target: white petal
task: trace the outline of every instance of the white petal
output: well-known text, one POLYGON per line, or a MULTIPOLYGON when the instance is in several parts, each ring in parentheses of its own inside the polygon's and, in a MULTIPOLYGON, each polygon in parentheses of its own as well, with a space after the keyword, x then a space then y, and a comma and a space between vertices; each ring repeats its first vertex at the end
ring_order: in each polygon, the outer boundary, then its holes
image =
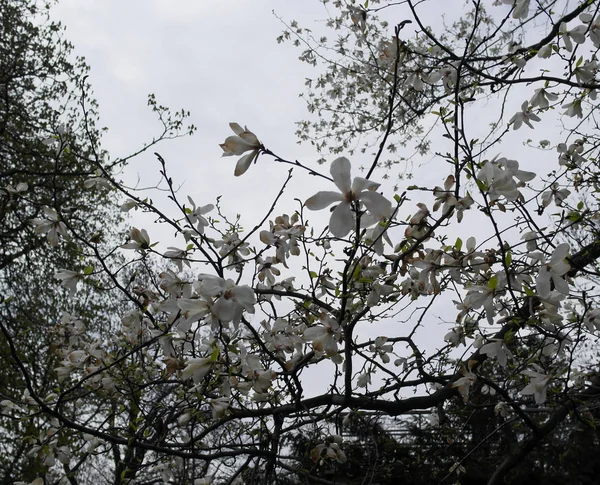
POLYGON ((551 270, 550 270, 553 275, 556 275, 561 276, 568 272, 571 268, 569 264, 564 261, 560 261, 551 266, 551 270))
POLYGON ((383 196, 377 192, 366 191, 360 194, 360 199, 365 205, 371 214, 375 217, 380 219, 385 218, 389 218, 392 212, 392 206, 390 201, 383 196))
POLYGON ((233 132, 237 135, 239 135, 245 131, 238 123, 232 122, 228 124, 229 125, 233 132))
POLYGON ((357 195, 365 190, 373 191, 379 188, 380 184, 366 179, 361 177, 355 177, 352 186, 352 192, 357 195))
POLYGON ((257 157, 258 153, 257 151, 252 151, 244 156, 238 160, 234 173, 235 176, 239 176, 243 174, 247 171, 253 160, 257 157))
POLYGON ((549 295, 551 291, 550 284, 550 274, 546 266, 542 266, 537 277, 536 282, 536 286, 537 292, 541 297, 545 297, 549 295))
POLYGON ((311 341, 322 336, 326 333, 326 331, 325 327, 321 326, 314 326, 305 330, 304 335, 305 339, 311 341))
POLYGON ((217 318, 223 322, 229 322, 233 319, 234 315, 234 311, 233 302, 224 298, 225 297, 219 297, 213 306, 213 313, 217 318))
POLYGON ((550 260, 550 264, 553 265, 564 260, 567 256, 569 252, 570 247, 568 243, 562 243, 556 247, 552 255, 550 260))
POLYGON ((336 207, 331 216, 329 224, 330 232, 335 236, 341 238, 346 236, 353 228, 355 222, 353 214, 350 207, 350 204, 346 202, 342 202, 336 207))
POLYGON ((243 140, 256 147, 261 144, 255 134, 249 131, 245 131, 239 134, 239 135, 243 140))
POLYGON ((560 277, 556 276, 555 276, 551 279, 553 280, 556 291, 565 295, 569 295, 570 293, 569 286, 566 280, 560 277))
POLYGON ((333 161, 330 168, 330 172, 335 184, 340 190, 344 195, 351 190, 351 186, 350 177, 351 166, 350 161, 344 157, 340 157, 333 161))
POLYGON ((328 191, 321 191, 316 194, 310 198, 305 202, 305 206, 310 210, 321 210, 336 202, 344 201, 345 197, 341 194, 336 192, 328 191))

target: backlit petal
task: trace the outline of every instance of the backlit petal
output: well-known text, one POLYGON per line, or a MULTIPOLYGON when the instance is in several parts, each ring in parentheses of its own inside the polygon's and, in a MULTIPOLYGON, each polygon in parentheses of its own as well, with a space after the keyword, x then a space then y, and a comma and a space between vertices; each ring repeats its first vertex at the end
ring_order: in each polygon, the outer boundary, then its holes
POLYGON ((238 160, 234 173, 235 176, 240 176, 246 172, 253 161, 258 155, 258 151, 253 151, 243 156, 243 157, 238 160))
POLYGON ((350 177, 351 166, 350 161, 344 157, 340 157, 335 160, 332 163, 330 170, 331 175, 336 185, 340 190, 344 195, 351 190, 351 186, 350 177))
POLYGON ((311 210, 321 210, 336 202, 344 201, 345 199, 343 195, 339 193, 330 191, 321 191, 316 194, 308 199, 305 203, 306 207, 311 210))
POLYGON ((367 191, 361 194, 360 199, 365 205, 371 214, 375 217, 379 219, 385 218, 389 218, 392 212, 392 206, 390 201, 377 192, 367 191))
POLYGON ((366 179, 361 177, 355 177, 352 186, 352 193, 357 194, 365 190, 373 191, 379 188, 380 184, 366 179))
POLYGON ((340 238, 344 237, 353 229, 354 223, 354 217, 350 207, 350 204, 346 202, 342 202, 336 207, 331 216, 329 226, 330 232, 335 236, 340 238))

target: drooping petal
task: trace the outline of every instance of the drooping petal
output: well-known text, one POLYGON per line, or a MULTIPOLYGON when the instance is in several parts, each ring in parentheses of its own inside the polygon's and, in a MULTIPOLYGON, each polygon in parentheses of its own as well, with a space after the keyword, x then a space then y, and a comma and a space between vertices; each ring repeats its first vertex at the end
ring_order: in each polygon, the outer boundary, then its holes
POLYGON ((231 291, 233 298, 249 312, 254 314, 254 305, 256 302, 256 297, 253 289, 246 285, 241 285, 239 286, 235 286, 231 291))
POLYGON ((213 306, 212 312, 217 318, 223 322, 229 322, 233 319, 235 314, 233 302, 223 297, 219 297, 213 306))
POLYGON ((561 276, 567 273, 571 268, 571 267, 567 262, 563 261, 559 261, 551 266, 551 274, 561 276))
POLYGON ((351 209, 350 204, 346 202, 341 202, 334 210, 330 218, 329 227, 331 233, 335 236, 340 238, 344 237, 353 229, 354 223, 354 218, 351 209))
POLYGON ((351 190, 351 173, 351 166, 350 161, 344 157, 340 157, 333 161, 330 168, 330 172, 335 184, 344 195, 351 190))
POLYGON ((564 295, 569 295, 570 293, 569 286, 567 282, 564 278, 557 276, 553 276, 552 280, 554 283, 555 290, 564 295))
POLYGON ((547 267, 545 265, 540 268, 540 270, 536 280, 536 286, 537 292, 539 296, 544 297, 550 295, 551 289, 550 281, 551 277, 550 273, 547 267))
POLYGON ((246 172, 251 164, 258 156, 258 151, 253 151, 243 156, 243 157, 238 160, 234 173, 235 176, 240 176, 246 172))
POLYGON ((392 212, 392 207, 391 202, 379 193, 370 191, 366 191, 361 194, 360 199, 365 205, 371 214, 378 219, 389 218, 392 212))
POLYGON ((306 207, 311 210, 321 210, 327 207, 335 202, 340 202, 345 200, 344 196, 340 193, 329 191, 321 191, 316 194, 308 199, 305 203, 306 207))

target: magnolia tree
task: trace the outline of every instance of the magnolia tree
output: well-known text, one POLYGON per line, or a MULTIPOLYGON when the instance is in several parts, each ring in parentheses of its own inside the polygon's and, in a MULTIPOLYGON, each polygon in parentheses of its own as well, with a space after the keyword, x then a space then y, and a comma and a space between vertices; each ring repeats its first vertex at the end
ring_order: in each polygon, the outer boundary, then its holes
MULTIPOLYGON (((509 423, 520 423, 519 442, 488 476, 488 484, 500 483, 573 412, 587 420, 600 395, 598 371, 587 352, 600 330, 600 312, 595 291, 581 282, 600 254, 600 242, 594 235, 582 246, 567 242, 567 232, 594 225, 597 211, 598 138, 594 133, 600 24, 597 2, 505 0, 486 11, 482 2, 473 0, 455 38, 423 24, 430 2, 335 4, 341 13, 333 24, 368 52, 348 75, 369 80, 378 92, 375 155, 332 156, 324 170, 270 151, 268 133, 256 134, 236 122, 221 147, 237 177, 264 164, 288 175, 271 204, 248 232, 216 202, 180 195, 163 159, 157 156, 176 216, 114 180, 101 159, 93 159, 100 173, 87 190, 111 190, 125 197, 122 209, 149 212, 163 226, 131 227, 127 242, 109 250, 70 223, 70 214, 51 207, 31 222, 52 246, 75 240, 88 257, 84 271, 66 267, 55 275, 73 296, 84 286, 108 279, 126 305, 118 332, 104 339, 76 314, 52 323, 53 347, 63 361, 52 371, 59 381, 54 390, 42 390, 13 342, 14 329, 0 328, 27 387, 3 399, 4 412, 17 420, 48 417, 38 434, 25 437, 31 454, 42 459, 48 472, 30 483, 284 483, 335 483, 322 471, 346 460, 344 441, 329 422, 342 416, 345 427, 366 411, 395 416, 414 410, 432 410, 431 427, 437 426, 447 405, 471 407, 474 400, 495 409, 499 429, 509 423), (426 141, 438 150, 429 162, 435 172, 396 193, 380 182, 393 135, 430 126, 426 141), (292 181, 320 181, 329 186, 291 207, 280 207, 292 181), (316 437, 303 457, 290 444, 290 438, 309 426, 316 437), (374 16, 399 7, 416 33, 410 34, 405 20, 394 28, 374 16), (163 248, 156 237, 166 225, 179 242, 163 248), (540 142, 530 140, 535 128, 546 130, 540 142), (141 265, 147 269, 144 277, 128 268, 141 265), (404 117, 407 108, 415 112, 412 126, 404 117), (320 225, 317 211, 328 215, 320 225), (366 170, 357 177, 359 162, 366 170)), ((462 459, 448 465, 453 477, 466 472, 462 459)), ((15 187, 5 188, 17 199, 27 193, 15 187)))

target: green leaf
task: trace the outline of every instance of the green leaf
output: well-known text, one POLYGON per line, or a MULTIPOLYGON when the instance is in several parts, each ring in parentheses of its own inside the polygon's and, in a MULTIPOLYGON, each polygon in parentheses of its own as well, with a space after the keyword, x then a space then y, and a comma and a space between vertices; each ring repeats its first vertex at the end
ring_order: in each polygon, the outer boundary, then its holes
POLYGON ((488 188, 486 184, 482 181, 478 179, 476 179, 476 182, 478 187, 481 191, 486 192, 488 191, 488 188))
POLYGON ((83 270, 83 274, 85 275, 89 275, 93 273, 94 269, 94 265, 89 265, 83 270))
POLYGON ((498 284, 498 278, 495 276, 494 276, 490 278, 488 282, 488 288, 492 290, 495 290, 498 284))
POLYGON ((458 236, 454 245, 454 249, 458 252, 460 252, 463 245, 463 242, 461 238, 459 237, 458 236))

